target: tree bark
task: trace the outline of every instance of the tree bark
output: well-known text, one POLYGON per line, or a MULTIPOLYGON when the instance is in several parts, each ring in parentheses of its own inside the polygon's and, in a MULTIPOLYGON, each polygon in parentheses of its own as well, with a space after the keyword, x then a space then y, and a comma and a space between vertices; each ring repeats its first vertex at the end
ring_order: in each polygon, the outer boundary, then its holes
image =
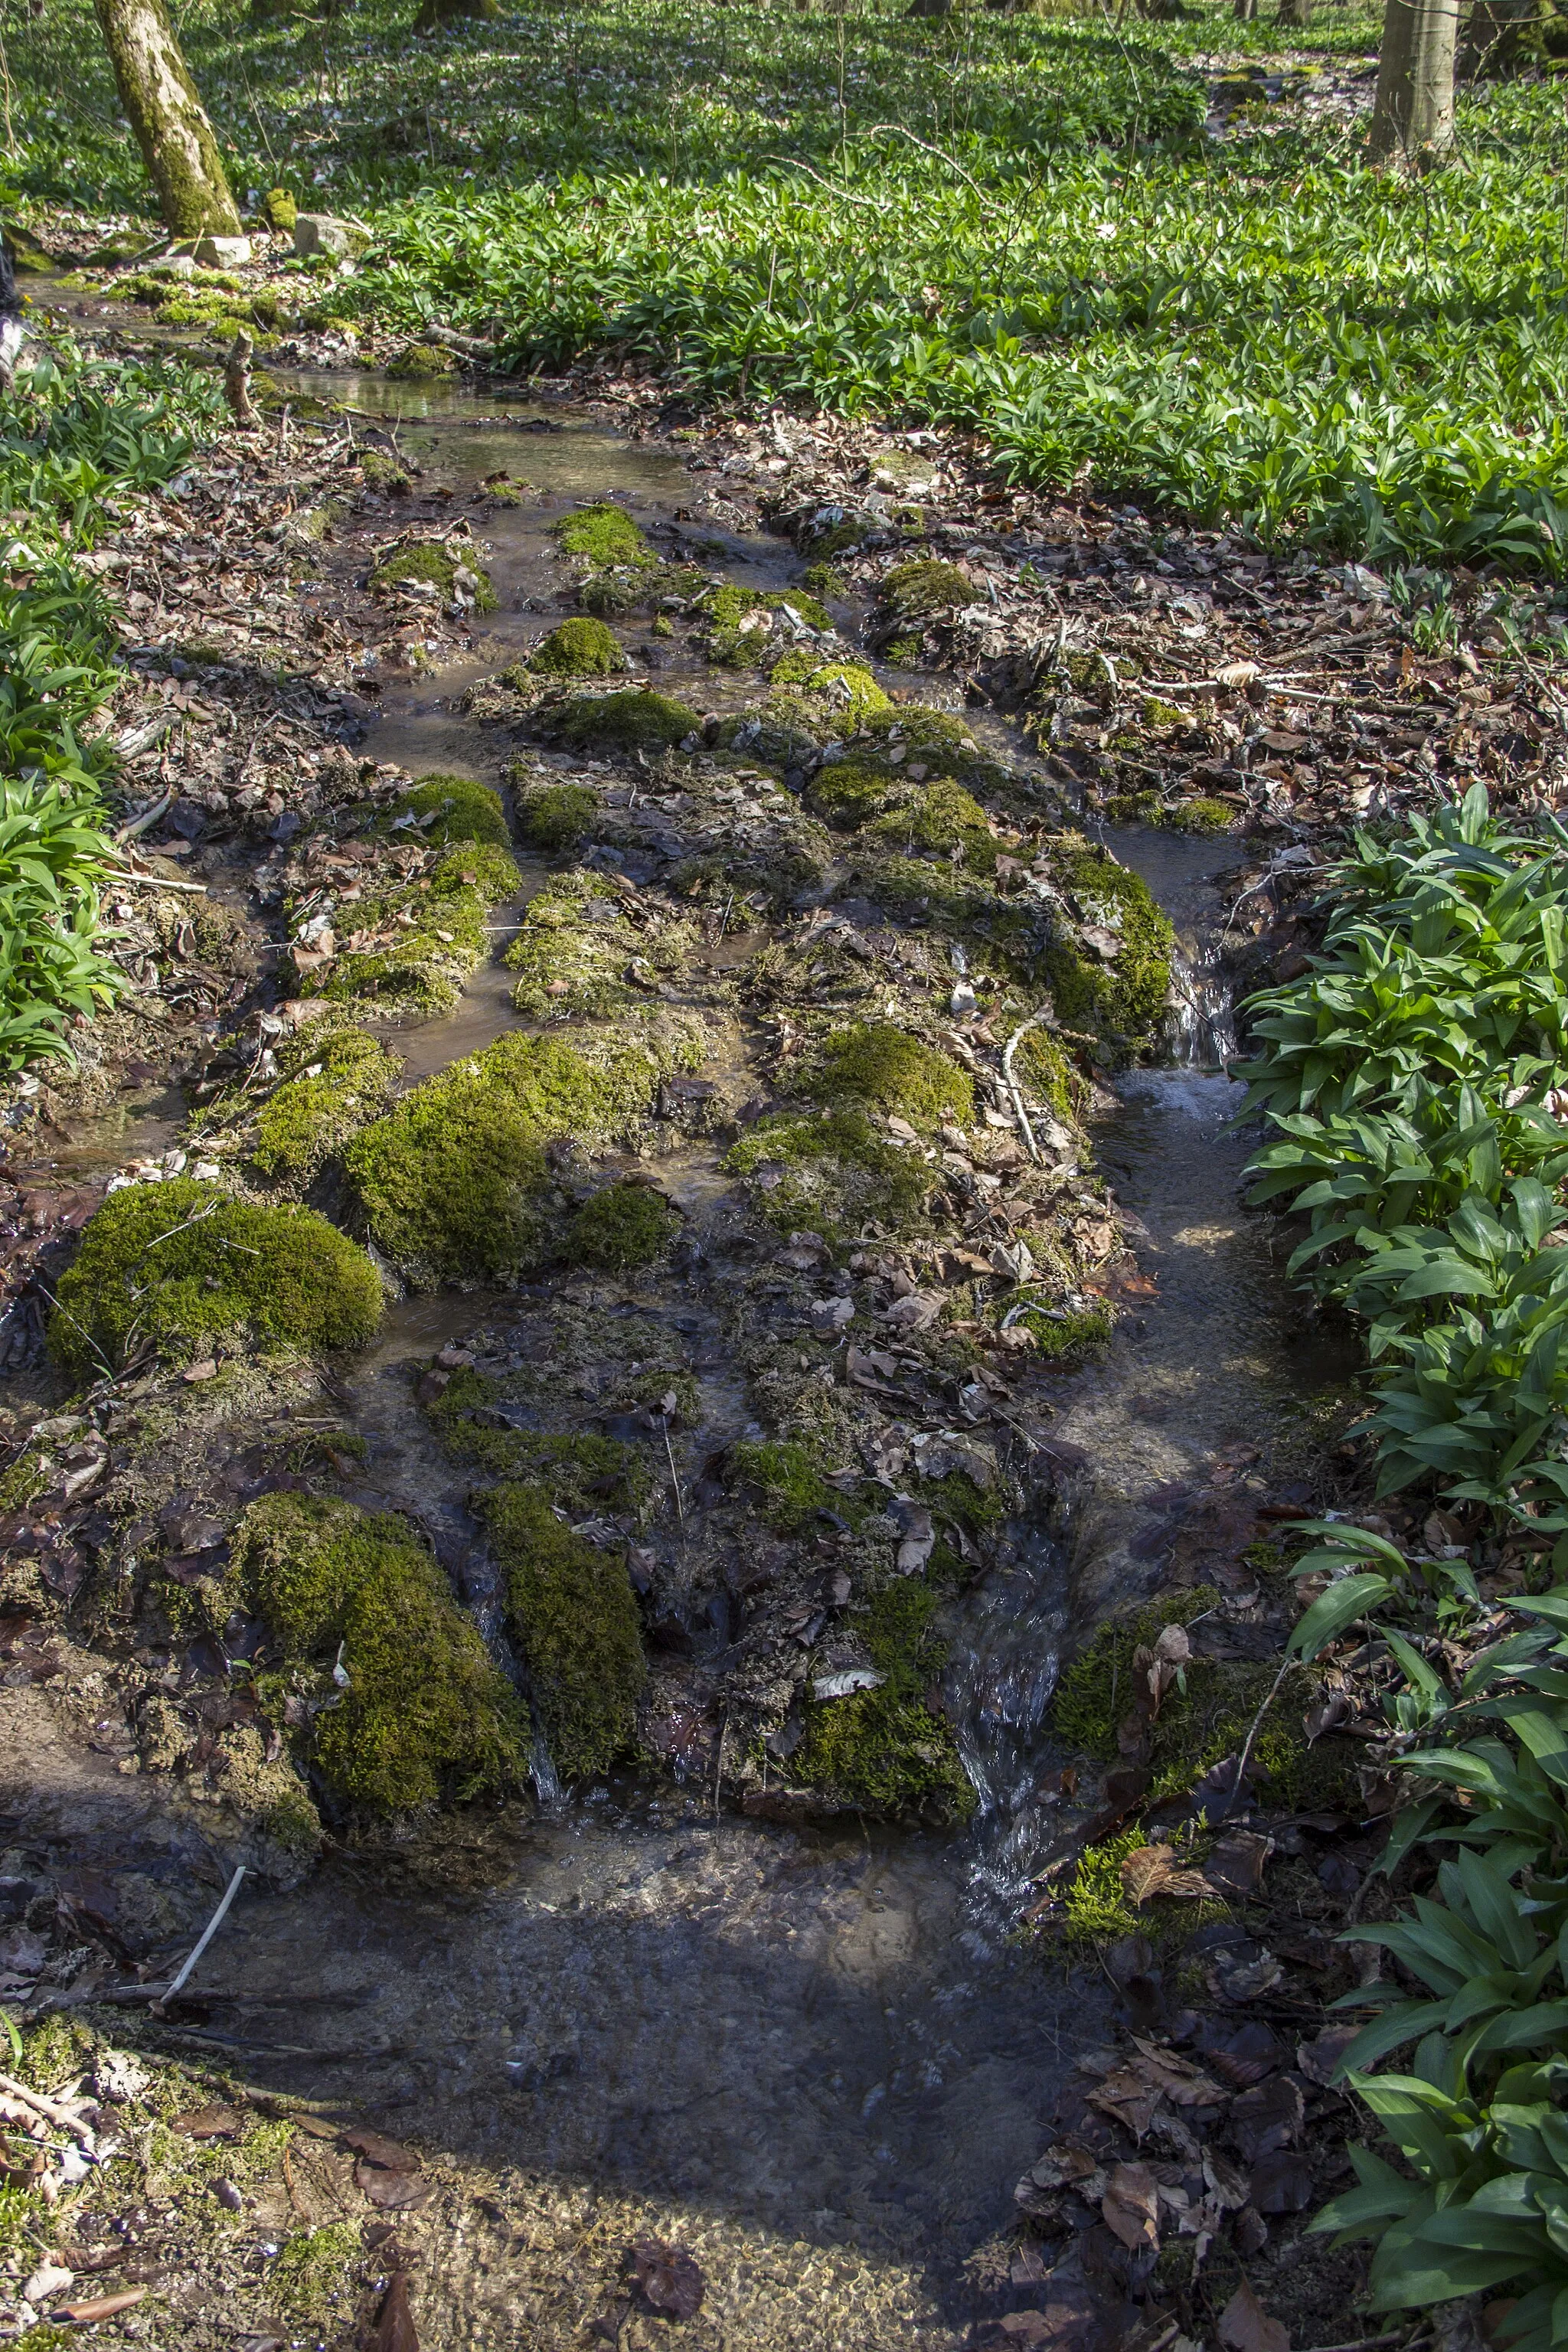
POLYGON ((1297 29, 1310 29, 1312 18, 1312 0, 1280 0, 1277 21, 1280 26, 1297 29))
POLYGON ((1371 143, 1373 159, 1396 159, 1420 170, 1444 159, 1453 145, 1455 59, 1459 12, 1458 0, 1386 0, 1379 74, 1371 143))
POLYGON ((166 226, 179 238, 240 235, 241 225, 209 119, 183 57, 163 0, 93 0, 123 105, 138 142, 166 226))

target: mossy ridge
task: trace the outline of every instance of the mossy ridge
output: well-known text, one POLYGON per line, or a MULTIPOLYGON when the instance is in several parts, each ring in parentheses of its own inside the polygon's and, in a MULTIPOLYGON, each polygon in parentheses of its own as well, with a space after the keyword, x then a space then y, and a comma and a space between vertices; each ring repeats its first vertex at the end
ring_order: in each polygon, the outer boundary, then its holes
POLYGON ((1086 1114, 1090 1097, 1089 1084, 1066 1052, 1043 1025, 1027 1031, 1018 1045, 1014 1059, 1014 1068, 1025 1089, 1047 1106, 1064 1123, 1074 1124, 1086 1114))
POLYGON ((951 562, 936 557, 913 557, 893 565, 878 583, 878 601, 894 625, 925 619, 942 611, 973 603, 975 593, 965 574, 951 562))
POLYGON ((940 854, 978 874, 989 876, 994 872, 1000 849, 983 808, 963 787, 945 776, 927 784, 905 784, 884 814, 873 820, 868 829, 871 837, 911 854, 917 851, 940 854))
POLYGON ((1008 1300, 1009 1311, 1016 1308, 1016 1322, 1030 1332, 1036 1353, 1045 1361, 1076 1363, 1109 1345, 1115 1326, 1111 1310, 1104 1306, 1076 1309, 1062 1309, 1054 1300, 1027 1298, 1008 1300))
POLYGON ((474 1507, 485 1523, 506 1577, 505 1607, 508 1625, 526 1669, 530 1692, 552 1759, 563 1779, 570 1781, 606 1770, 633 1748, 637 1705, 647 1678, 636 1601, 622 1556, 601 1551, 558 1519, 544 1491, 534 1486, 504 1482, 475 1499, 474 1507))
POLYGON ((416 341, 405 345, 404 350, 387 363, 385 373, 393 379, 409 380, 434 379, 451 376, 459 372, 460 362, 457 354, 441 346, 416 341))
POLYGON ((677 699, 648 688, 630 688, 604 695, 577 697, 546 714, 544 723, 571 748, 583 749, 594 744, 609 751, 657 752, 671 749, 689 739, 701 736, 700 716, 677 699))
POLYGON ((602 620, 579 616, 563 622, 536 646, 522 667, 528 672, 549 677, 616 675, 627 669, 626 656, 617 639, 602 620))
POLYGON ((1067 936, 1058 936, 1044 958, 1058 1016, 1072 1027, 1098 1027, 1111 1042, 1132 1047, 1147 1045, 1159 1032, 1169 993, 1173 930, 1141 878, 1079 837, 1068 835, 1050 844, 1049 857, 1053 877, 1086 921, 1118 934, 1122 945, 1113 961, 1095 961, 1067 936))
POLYGON ((363 2241, 355 2226, 347 2221, 306 2228, 286 2238, 266 2274, 268 2298, 280 2311, 293 2318, 328 2324, 337 2307, 348 2299, 364 2268, 363 2241))
POLYGON ((917 1154, 889 1142, 860 1107, 773 1114, 758 1121, 728 1153, 722 1165, 730 1172, 756 1181, 759 1209, 769 1223, 783 1231, 810 1227, 833 1241, 858 1234, 871 1221, 891 1233, 918 1227, 938 1172, 917 1154))
POLYGON ((857 832, 889 809, 909 787, 894 770, 849 758, 824 762, 808 782, 803 794, 808 809, 837 831, 857 832))
POLYGON ((277 1053, 280 1081, 258 1115, 250 1162, 265 1176, 303 1187, 359 1129, 384 1114, 392 1101, 402 1064, 381 1042, 363 1032, 316 1023, 277 1053))
POLYGON ((568 1220, 558 1251, 563 1262, 624 1274, 649 1265, 667 1255, 681 1231, 682 1221, 678 1212, 658 1193, 645 1186, 619 1182, 604 1188, 584 1202, 568 1220))
POLYGON ((728 583, 710 588, 703 600, 704 648, 710 660, 723 667, 764 667, 775 647, 773 619, 781 614, 789 625, 802 625, 815 632, 827 634, 834 628, 831 617, 816 598, 804 590, 764 592, 728 583))
POLYGON ((677 1067, 695 1067, 702 1056, 697 1030, 667 1027, 662 1035, 649 1027, 641 1042, 593 1037, 570 1046, 558 1039, 508 1036, 409 1091, 384 1118, 361 1132, 345 1152, 345 1169, 363 1206, 374 1241, 420 1286, 436 1287, 444 1280, 510 1282, 548 1256, 551 1244, 543 1146, 563 1134, 589 1148, 631 1138, 647 1115, 661 1077, 677 1067))
POLYGON ((731 1447, 727 1465, 730 1477, 738 1487, 752 1486, 758 1491, 763 1517, 781 1533, 798 1534, 810 1526, 820 1511, 831 1509, 843 1517, 843 1498, 825 1480, 809 1448, 792 1441, 742 1440, 731 1447))
POLYGON ((492 908, 517 891, 521 878, 509 853, 490 844, 458 840, 426 872, 416 870, 364 895, 352 909, 355 927, 331 962, 301 980, 301 994, 340 1003, 371 1001, 389 1017, 426 1017, 454 1005, 463 982, 490 952, 487 919, 492 908))
POLYGON ((855 733, 872 717, 894 706, 869 669, 850 660, 823 662, 816 653, 798 646, 784 654, 771 668, 770 688, 799 695, 813 716, 833 726, 836 732, 855 733))
POLYGON ((504 962, 520 976, 511 999, 517 1010, 539 1021, 573 1015, 603 1016, 636 1000, 639 989, 653 986, 656 975, 677 971, 694 950, 697 935, 686 922, 652 924, 642 929, 619 909, 602 877, 576 870, 563 877, 531 900, 504 962))
POLYGON ((493 786, 445 772, 431 772, 416 779, 412 789, 388 812, 384 829, 391 832, 414 829, 398 822, 416 819, 421 837, 431 845, 445 847, 461 841, 510 848, 510 836, 500 795, 493 786))
POLYGON ((945 1120, 965 1125, 973 1118, 973 1085, 967 1074, 943 1054, 892 1022, 852 1024, 829 1035, 798 1082, 798 1090, 830 1106, 865 1104, 902 1119, 928 1133, 945 1120))
POLYGON ((325 1703, 312 1706, 303 1759, 342 1801, 383 1816, 406 1813, 436 1802, 503 1792, 520 1784, 526 1770, 526 1733, 515 1695, 453 1599, 436 1559, 395 1516, 373 1516, 340 1500, 277 1493, 250 1505, 234 1538, 233 1572, 283 1652, 287 1669, 319 1680, 325 1703), (349 1680, 335 1696, 333 1668, 340 1663, 349 1680))
POLYGON ((599 798, 589 787, 571 782, 537 782, 520 791, 517 803, 518 831, 529 847, 547 855, 558 855, 574 850, 586 839, 600 809, 599 798))
POLYGON ((552 525, 552 535, 564 554, 581 559, 595 571, 632 566, 653 567, 658 561, 635 519, 617 504, 598 501, 580 508, 552 525))
POLYGON ((224 1193, 214 1184, 184 1178, 125 1188, 110 1195, 86 1225, 76 1261, 59 1279, 47 1342, 58 1364, 73 1376, 95 1375, 149 1347, 164 1358, 187 1359, 213 1349, 291 1348, 322 1351, 362 1347, 371 1339, 384 1309, 381 1283, 370 1257, 324 1219, 301 1207, 260 1207, 224 1193))
POLYGON ((495 610, 497 602, 489 574, 468 551, 457 555, 443 542, 426 541, 388 554, 372 565, 365 583, 372 593, 384 594, 403 582, 424 583, 435 586, 448 602, 457 593, 457 574, 459 569, 467 570, 477 584, 472 593, 475 610, 485 614, 495 610))
POLYGON ((1016 782, 1004 764, 983 751, 967 721, 955 714, 922 705, 902 704, 869 715, 853 749, 857 758, 884 756, 901 742, 904 748, 904 772, 913 764, 939 770, 973 793, 1005 795, 1017 791, 1016 782))
POLYGON ((862 1623, 870 1663, 885 1678, 880 1687, 807 1706, 805 1732, 790 1768, 797 1780, 829 1793, 837 1803, 880 1818, 920 1818, 945 1823, 967 1819, 975 1808, 976 1793, 964 1772, 951 1727, 925 1705, 923 1694, 941 1669, 947 1651, 932 1625, 941 1595, 921 1578, 890 1581, 870 1602, 862 1623))
POLYGON ((640 1509, 650 1486, 649 1472, 637 1447, 588 1432, 526 1429, 507 1424, 500 1411, 510 1400, 509 1382, 473 1369, 458 1371, 428 1410, 441 1444, 453 1459, 539 1488, 551 1500, 580 1517, 595 1509, 640 1509))
POLYGON ((373 492, 398 495, 411 488, 411 478, 404 466, 395 457, 383 451, 365 449, 355 453, 355 459, 362 475, 364 488, 373 492))

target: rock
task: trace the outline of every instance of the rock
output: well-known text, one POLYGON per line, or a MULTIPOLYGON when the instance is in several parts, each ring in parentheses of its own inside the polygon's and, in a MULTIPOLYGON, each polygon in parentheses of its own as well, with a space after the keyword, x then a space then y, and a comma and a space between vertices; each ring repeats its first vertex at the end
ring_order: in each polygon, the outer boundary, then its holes
POLYGON ((357 224, 336 216, 300 212, 295 218, 293 228, 295 254, 303 259, 321 255, 334 259, 355 259, 366 250, 371 241, 370 234, 357 224))
POLYGON ((155 258, 143 266, 142 274, 167 278, 176 280, 187 280, 194 277, 196 263, 190 254, 179 253, 155 258))
POLYGON ((253 257, 252 241, 247 236, 224 236, 208 235, 201 238, 195 247, 194 257, 198 266, 215 269, 232 269, 248 265, 253 257))

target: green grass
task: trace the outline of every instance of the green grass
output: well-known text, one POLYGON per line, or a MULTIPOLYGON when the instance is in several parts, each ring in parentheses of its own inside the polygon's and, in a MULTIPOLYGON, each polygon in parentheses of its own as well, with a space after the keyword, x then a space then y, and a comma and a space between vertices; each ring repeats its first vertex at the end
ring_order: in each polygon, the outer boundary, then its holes
MULTIPOLYGON (((1204 4, 1183 23, 1110 33, 1103 20, 962 11, 940 24, 868 5, 838 17, 625 0, 561 14, 537 0, 426 38, 386 0, 318 20, 237 22, 202 0, 182 24, 244 196, 275 184, 282 154, 300 195, 371 215, 379 237, 364 268, 325 298, 416 332, 431 319, 492 334, 519 367, 606 348, 707 395, 949 422, 978 432, 1008 476, 1246 524, 1262 537, 1426 562, 1493 561, 1560 576, 1568 565, 1568 271, 1561 185, 1563 110, 1551 80, 1482 87, 1461 96, 1459 162, 1415 182, 1368 169, 1360 129, 1257 104, 1221 144, 1205 142, 1204 54, 1374 57, 1376 17, 1358 7, 1299 36, 1204 4)), ((15 36, 21 184, 34 197, 98 205, 145 201, 82 0, 49 0, 15 36)))

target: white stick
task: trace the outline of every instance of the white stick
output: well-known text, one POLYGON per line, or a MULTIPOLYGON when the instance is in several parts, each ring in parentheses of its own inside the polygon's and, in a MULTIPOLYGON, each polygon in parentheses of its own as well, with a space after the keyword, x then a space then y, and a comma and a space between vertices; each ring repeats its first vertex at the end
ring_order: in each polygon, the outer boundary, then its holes
POLYGON ((246 1872, 246 1865, 239 1865, 236 1869, 225 1895, 195 1948, 163 1998, 166 2001, 177 1995, 197 1965, 228 1911, 246 1872))

